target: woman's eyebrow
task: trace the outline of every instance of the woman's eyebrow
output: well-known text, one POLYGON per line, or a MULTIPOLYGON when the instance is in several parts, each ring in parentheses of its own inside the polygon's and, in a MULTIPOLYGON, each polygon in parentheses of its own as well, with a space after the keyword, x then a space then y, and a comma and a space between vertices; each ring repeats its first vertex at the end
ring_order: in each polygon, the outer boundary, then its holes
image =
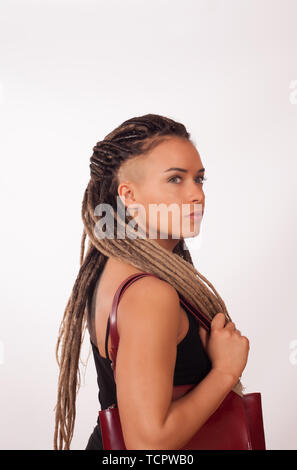
MULTIPOLYGON (((163 172, 174 171, 180 171, 186 173, 188 172, 188 170, 181 168, 170 168, 166 170, 163 172)), ((205 168, 200 168, 202 169, 197 170, 197 173, 200 173, 205 171, 205 168)))

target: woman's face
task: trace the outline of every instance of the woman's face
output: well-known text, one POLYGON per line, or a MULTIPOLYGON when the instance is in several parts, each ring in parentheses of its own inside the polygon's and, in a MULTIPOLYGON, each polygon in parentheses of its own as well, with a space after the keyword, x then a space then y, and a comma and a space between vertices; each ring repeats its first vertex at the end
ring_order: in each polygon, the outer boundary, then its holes
POLYGON ((137 223, 146 228, 148 236, 155 239, 178 239, 196 236, 199 232, 201 220, 204 212, 205 198, 203 190, 203 181, 204 171, 200 156, 195 146, 190 142, 182 138, 170 136, 146 154, 138 156, 125 162, 121 167, 118 174, 118 193, 124 203, 137 223), (196 218, 188 215, 194 211, 199 213, 196 218), (137 206, 138 210, 132 211, 137 206))

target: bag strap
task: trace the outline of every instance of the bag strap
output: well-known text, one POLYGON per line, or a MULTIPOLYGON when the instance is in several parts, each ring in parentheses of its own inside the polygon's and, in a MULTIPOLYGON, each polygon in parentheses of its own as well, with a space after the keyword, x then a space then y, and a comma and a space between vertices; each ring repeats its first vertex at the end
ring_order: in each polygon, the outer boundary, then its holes
MULTIPOLYGON (((110 316, 110 325, 111 347, 111 363, 115 377, 115 370, 117 350, 118 350, 119 338, 117 326, 117 309, 119 301, 121 296, 127 288, 137 280, 148 275, 156 277, 162 279, 157 275, 152 273, 144 272, 131 275, 122 282, 118 288, 114 296, 110 316)), ((198 320, 203 328, 205 328, 208 332, 210 329, 210 322, 208 318, 195 308, 179 293, 178 294, 182 303, 198 320)))

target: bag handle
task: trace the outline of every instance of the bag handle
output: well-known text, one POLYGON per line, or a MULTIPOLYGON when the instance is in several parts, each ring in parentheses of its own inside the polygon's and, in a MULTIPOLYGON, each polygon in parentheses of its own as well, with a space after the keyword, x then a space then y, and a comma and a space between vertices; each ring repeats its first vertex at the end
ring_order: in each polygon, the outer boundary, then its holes
MULTIPOLYGON (((156 277, 161 279, 158 275, 151 273, 144 272, 131 275, 122 282, 118 288, 116 292, 113 300, 112 307, 110 315, 110 325, 111 347, 111 365, 115 376, 116 357, 118 348, 119 340, 117 325, 117 309, 120 298, 126 289, 138 279, 148 275, 156 277)), ((210 322, 208 318, 195 308, 179 293, 181 302, 199 321, 202 327, 209 331, 210 331, 210 322)))

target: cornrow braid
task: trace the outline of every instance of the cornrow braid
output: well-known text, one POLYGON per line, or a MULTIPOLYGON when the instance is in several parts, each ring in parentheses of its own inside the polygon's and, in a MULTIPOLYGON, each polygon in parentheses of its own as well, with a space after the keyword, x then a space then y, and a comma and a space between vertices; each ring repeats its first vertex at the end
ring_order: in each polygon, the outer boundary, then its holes
MULTIPOLYGON (((79 358, 87 322, 86 315, 86 307, 89 294, 103 269, 108 258, 113 257, 130 264, 143 271, 155 274, 168 282, 187 300, 211 320, 219 312, 223 312, 228 322, 231 318, 224 302, 212 284, 195 268, 189 251, 183 238, 179 240, 171 253, 162 247, 153 239, 137 238, 96 237, 95 226, 99 218, 95 214, 95 209, 100 203, 109 204, 116 212, 117 189, 118 185, 117 174, 122 163, 136 156, 145 154, 169 136, 176 136, 193 142, 184 125, 166 117, 154 114, 147 114, 126 120, 93 147, 93 153, 90 159, 90 179, 84 194, 81 213, 84 226, 82 237, 80 255, 80 268, 63 315, 56 347, 56 359, 60 368, 55 422, 54 449, 62 449, 69 450, 73 435, 76 411, 76 396, 80 386, 79 358), (88 235, 88 248, 85 255, 85 242, 88 235), (59 346, 62 341, 62 346, 59 359, 59 346)), ((124 210, 124 218, 114 213, 114 236, 119 227, 124 227, 128 235, 131 231, 127 214, 124 210)), ((243 387, 240 380, 232 390, 242 396, 243 387)))

